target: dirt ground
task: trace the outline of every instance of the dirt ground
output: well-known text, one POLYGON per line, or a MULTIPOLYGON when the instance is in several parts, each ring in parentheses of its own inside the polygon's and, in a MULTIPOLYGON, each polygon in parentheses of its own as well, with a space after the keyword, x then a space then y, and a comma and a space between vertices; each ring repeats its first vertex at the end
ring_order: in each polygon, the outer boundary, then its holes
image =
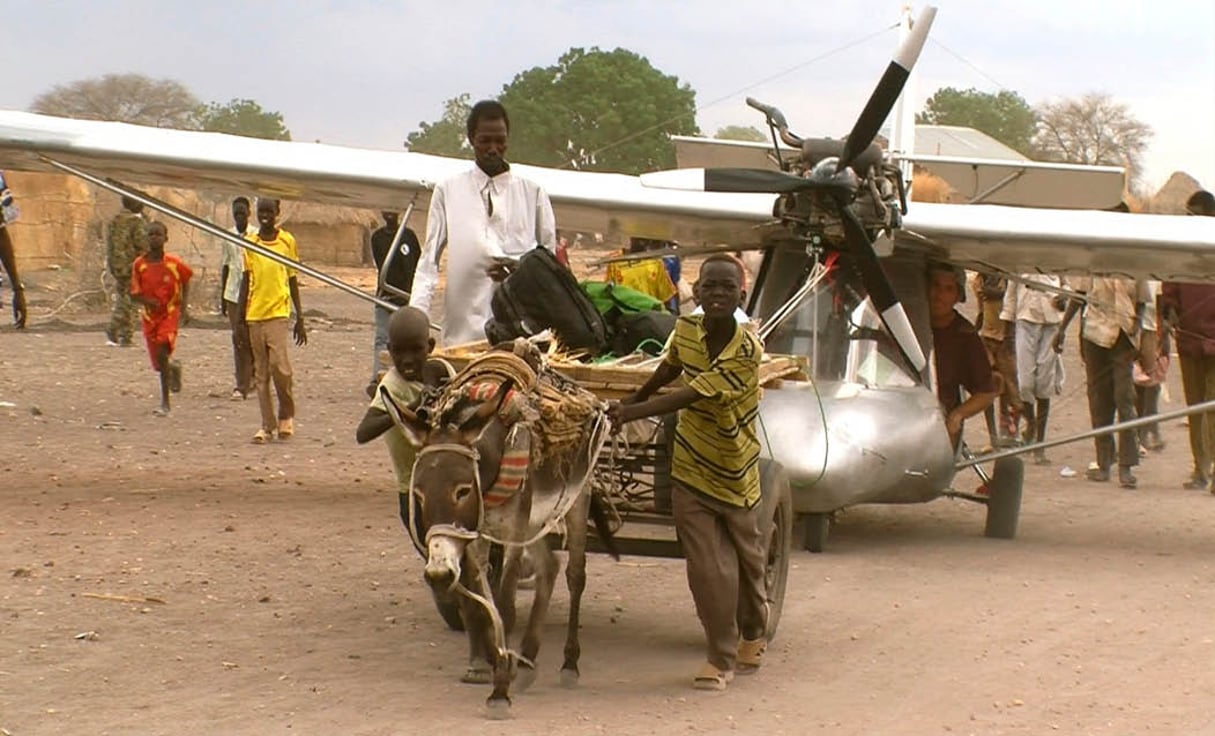
MULTIPOLYGON (((293 352, 299 408, 296 438, 257 447, 247 441, 258 425, 255 402, 231 402, 230 342, 216 314, 185 330, 178 345, 186 382, 169 419, 153 417, 158 389, 143 349, 106 348, 98 314, 39 322, 53 297, 35 287, 50 274, 30 273, 33 325, 26 333, 0 330, 0 734, 388 734, 480 732, 487 687, 457 684, 467 651, 463 636, 443 628, 397 516, 391 469, 381 442, 357 447, 353 431, 364 410, 372 324, 367 306, 344 294, 305 282, 304 305, 313 313, 310 344, 293 352)), ((487 726, 499 734, 831 733, 836 734, 1186 734, 1215 732, 1215 687, 1209 679, 1215 648, 1215 496, 1180 489, 1190 462, 1184 424, 1163 426, 1167 450, 1144 459, 1138 491, 1059 476, 1064 464, 1082 472, 1093 452, 1090 440, 1052 451, 1053 467, 1028 467, 1019 538, 1003 542, 982 537, 983 508, 954 499, 903 507, 862 507, 842 513, 823 555, 795 552, 781 626, 762 672, 717 695, 691 691, 688 681, 701 661, 701 637, 679 561, 592 556, 583 610, 581 686, 563 690, 557 681, 567 596, 559 584, 533 690, 516 696, 513 720, 487 726)), ((1069 381, 1051 419, 1053 434, 1083 429, 1088 412, 1072 337, 1068 353, 1069 381)), ((1175 371, 1168 386, 1176 408, 1181 395, 1175 371)), ((981 422, 971 422, 971 439, 982 445, 981 422)), ((969 490, 978 481, 964 473, 957 486, 969 490)))

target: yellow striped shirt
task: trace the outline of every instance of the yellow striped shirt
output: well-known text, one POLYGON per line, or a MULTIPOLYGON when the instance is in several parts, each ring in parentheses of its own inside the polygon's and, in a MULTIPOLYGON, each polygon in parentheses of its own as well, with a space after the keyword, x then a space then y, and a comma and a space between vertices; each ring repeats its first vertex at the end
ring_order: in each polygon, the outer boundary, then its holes
POLYGON ((702 314, 679 317, 667 347, 665 362, 682 368, 685 384, 704 397, 679 412, 672 461, 672 477, 692 490, 727 504, 749 508, 755 505, 760 497, 758 464, 760 447, 755 427, 758 410, 758 377, 763 348, 759 338, 737 324, 734 335, 714 360, 709 358, 702 314))

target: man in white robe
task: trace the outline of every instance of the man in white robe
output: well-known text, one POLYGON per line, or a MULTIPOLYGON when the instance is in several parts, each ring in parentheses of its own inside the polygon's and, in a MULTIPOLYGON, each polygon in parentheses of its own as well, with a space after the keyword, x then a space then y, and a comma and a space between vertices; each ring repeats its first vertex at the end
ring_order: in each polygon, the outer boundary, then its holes
POLYGON ((471 110, 467 124, 468 137, 474 151, 475 166, 466 172, 447 179, 436 186, 431 199, 425 239, 409 305, 422 309, 435 321, 431 303, 438 280, 439 262, 445 250, 447 255, 447 279, 439 344, 448 346, 485 339, 484 326, 491 316, 490 302, 495 282, 502 280, 521 255, 538 246, 556 251, 556 228, 551 202, 540 186, 513 173, 504 158, 509 134, 509 120, 505 109, 495 101, 479 101, 471 110))

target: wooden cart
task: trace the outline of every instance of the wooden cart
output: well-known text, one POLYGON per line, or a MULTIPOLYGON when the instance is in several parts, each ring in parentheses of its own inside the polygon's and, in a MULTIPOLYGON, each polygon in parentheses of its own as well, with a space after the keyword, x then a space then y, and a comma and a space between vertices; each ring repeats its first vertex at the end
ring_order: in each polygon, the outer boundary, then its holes
MULTIPOLYGON (((671 457, 675 416, 633 422, 604 448, 591 478, 595 488, 613 506, 615 546, 624 554, 657 557, 683 557, 671 514, 671 457)), ((770 609, 768 636, 774 635, 782 610, 792 546, 794 512, 790 484, 781 464, 761 458, 761 513, 769 538, 765 577, 770 609)), ((618 400, 638 390, 652 374, 659 359, 637 354, 609 362, 587 363, 550 354, 549 365, 603 400, 618 400)), ((806 360, 798 356, 766 356, 760 368, 760 387, 771 387, 785 380, 808 381, 806 360)), ((460 370, 489 347, 482 341, 445 349, 435 353, 460 370)), ((605 551, 594 533, 587 542, 591 551, 605 551)))

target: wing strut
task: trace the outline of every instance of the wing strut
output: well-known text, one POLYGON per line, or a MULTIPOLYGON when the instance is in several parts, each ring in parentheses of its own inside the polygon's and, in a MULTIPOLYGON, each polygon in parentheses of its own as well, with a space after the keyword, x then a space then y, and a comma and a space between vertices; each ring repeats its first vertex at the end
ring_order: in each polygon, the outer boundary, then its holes
POLYGON ((78 177, 114 193, 129 197, 173 219, 245 249, 258 254, 287 267, 294 269, 331 286, 393 312, 399 309, 396 305, 367 293, 352 285, 302 263, 285 257, 273 251, 238 236, 205 220, 119 182, 98 177, 75 167, 42 155, 41 159, 52 167, 78 177))
POLYGON ((1156 422, 1163 422, 1215 410, 1215 399, 1180 409, 1112 424, 1064 437, 1024 446, 1009 449, 961 460, 954 465, 956 470, 978 465, 1007 457, 1011 457, 1066 444, 1077 441, 1130 429, 1134 429, 1156 422))

